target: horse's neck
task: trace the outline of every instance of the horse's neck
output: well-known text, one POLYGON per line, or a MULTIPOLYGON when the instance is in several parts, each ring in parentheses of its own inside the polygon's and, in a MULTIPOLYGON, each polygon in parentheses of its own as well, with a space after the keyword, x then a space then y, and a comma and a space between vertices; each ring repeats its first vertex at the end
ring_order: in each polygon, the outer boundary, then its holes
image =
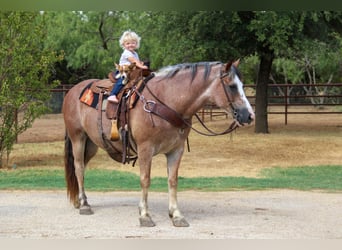
POLYGON ((158 82, 154 88, 153 92, 155 92, 157 97, 158 97, 167 105, 173 109, 177 112, 181 114, 186 118, 190 118, 204 106, 209 100, 212 86, 211 85, 214 79, 211 75, 208 79, 204 79, 202 75, 197 75, 192 82, 187 76, 186 81, 180 74, 180 76, 163 81, 158 82))

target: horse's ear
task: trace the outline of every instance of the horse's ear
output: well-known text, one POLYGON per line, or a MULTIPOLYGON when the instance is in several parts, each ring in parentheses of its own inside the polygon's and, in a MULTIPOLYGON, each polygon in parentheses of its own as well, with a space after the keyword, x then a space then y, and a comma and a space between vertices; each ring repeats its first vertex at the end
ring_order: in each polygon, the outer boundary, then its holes
POLYGON ((233 62, 233 65, 237 68, 240 62, 240 58, 238 59, 237 60, 233 62))
POLYGON ((114 64, 116 69, 119 70, 119 65, 115 63, 114 64))
POLYGON ((225 70, 226 72, 230 71, 231 65, 232 67, 232 62, 228 62, 226 65, 225 70))

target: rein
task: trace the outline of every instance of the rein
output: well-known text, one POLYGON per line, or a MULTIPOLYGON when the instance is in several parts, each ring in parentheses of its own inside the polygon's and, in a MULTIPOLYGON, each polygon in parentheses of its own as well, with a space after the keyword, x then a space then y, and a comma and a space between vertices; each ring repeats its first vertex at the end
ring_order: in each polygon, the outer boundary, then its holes
MULTIPOLYGON (((234 121, 232 123, 225 131, 221 132, 215 132, 211 130, 211 129, 207 127, 197 114, 195 114, 195 116, 202 126, 203 127, 209 132, 209 134, 199 131, 192 127, 191 128, 199 134, 207 136, 213 136, 224 135, 232 132, 239 127, 239 126, 238 122, 234 119, 234 121)), ((225 73, 224 74, 222 70, 220 73, 220 78, 221 84, 224 90, 224 92, 231 108, 232 109, 234 114, 234 118, 235 118, 236 114, 235 113, 235 109, 230 99, 226 88, 225 87, 223 79, 229 75, 229 73, 227 72, 225 73)))
MULTIPOLYGON (((135 91, 144 105, 143 107, 144 111, 149 113, 154 114, 168 121, 175 126, 183 128, 189 127, 190 128, 199 134, 206 136, 213 136, 224 135, 232 132, 239 126, 237 121, 235 119, 232 123, 227 129, 221 132, 215 132, 206 126, 197 114, 194 115, 200 123, 202 127, 206 129, 208 133, 202 132, 194 128, 191 123, 191 119, 184 119, 181 114, 178 113, 172 109, 158 98, 151 90, 148 86, 146 81, 145 87, 149 92, 157 101, 150 100, 146 100, 144 96, 140 92, 135 89, 135 91)), ((229 73, 223 73, 221 70, 220 77, 221 83, 230 106, 234 112, 235 110, 225 87, 223 79, 229 75, 229 73)), ((151 120, 154 125, 153 119, 151 114, 151 120)), ((235 111, 234 116, 235 118, 235 111)))

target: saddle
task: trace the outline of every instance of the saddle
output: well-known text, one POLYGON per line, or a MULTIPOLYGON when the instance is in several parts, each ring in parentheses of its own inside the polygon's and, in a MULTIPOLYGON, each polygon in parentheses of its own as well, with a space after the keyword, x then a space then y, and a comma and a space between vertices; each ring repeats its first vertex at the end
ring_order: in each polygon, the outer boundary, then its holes
POLYGON ((107 79, 102 79, 104 80, 100 80, 95 82, 94 81, 90 88, 93 93, 100 94, 102 92, 103 92, 107 95, 109 94, 114 85, 112 81, 113 80, 107 79))
MULTIPOLYGON (((134 140, 130 138, 129 129, 129 111, 134 108, 137 101, 139 97, 133 89, 137 89, 141 92, 148 80, 155 76, 151 73, 148 77, 142 78, 144 77, 137 78, 131 81, 125 85, 118 95, 119 103, 115 103, 107 101, 107 104, 105 110, 106 118, 112 121, 110 137, 110 141, 117 141, 121 139, 123 147, 122 156, 122 164, 128 163, 132 160, 134 160, 134 164, 137 158, 136 156, 132 156, 131 151, 136 155, 135 144, 133 147, 134 140)), ((100 83, 93 87, 96 91, 101 90, 99 94, 99 117, 102 116, 102 101, 106 92, 107 86, 100 83)), ((102 123, 102 118, 99 118, 98 121, 101 122, 98 126, 100 131, 101 131, 106 150, 110 155, 111 149, 110 142, 107 140, 108 136, 103 134, 102 123)))

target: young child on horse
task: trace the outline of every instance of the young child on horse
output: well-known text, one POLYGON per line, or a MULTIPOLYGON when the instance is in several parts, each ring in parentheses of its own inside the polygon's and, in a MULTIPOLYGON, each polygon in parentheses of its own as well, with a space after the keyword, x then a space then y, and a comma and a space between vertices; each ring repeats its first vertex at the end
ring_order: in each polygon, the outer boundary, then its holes
MULTIPOLYGON (((148 69, 148 67, 141 61, 140 60, 137 52, 136 51, 140 46, 140 39, 141 39, 135 32, 128 30, 123 33, 119 41, 120 45, 123 49, 123 53, 122 53, 120 58, 119 65, 128 65, 132 63, 135 63, 138 68, 144 69, 148 69)), ((115 102, 113 103, 118 103, 117 95, 120 91, 124 85, 122 77, 117 80, 117 81, 111 92, 109 98, 108 96, 108 101, 115 102)))

